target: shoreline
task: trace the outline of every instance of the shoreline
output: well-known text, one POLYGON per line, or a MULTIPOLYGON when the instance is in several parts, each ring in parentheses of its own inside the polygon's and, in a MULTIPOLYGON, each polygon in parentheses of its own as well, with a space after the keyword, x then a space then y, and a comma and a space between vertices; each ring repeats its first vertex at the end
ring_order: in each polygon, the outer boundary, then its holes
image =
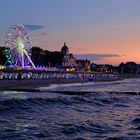
POLYGON ((40 90, 36 88, 43 87, 48 87, 53 84, 71 84, 80 83, 97 82, 105 82, 121 80, 124 78, 99 78, 97 79, 92 80, 84 79, 27 79, 29 80, 25 79, 20 81, 20 82, 17 80, 0 80, 0 91, 10 90, 15 91, 38 91, 40 90))
POLYGON ((89 80, 73 79, 27 79, 29 80, 23 79, 25 80, 21 80, 20 82, 17 80, 0 80, 0 91, 9 90, 16 90, 20 91, 31 90, 41 87, 48 87, 53 84, 66 84, 81 83, 85 83, 89 82, 89 80))

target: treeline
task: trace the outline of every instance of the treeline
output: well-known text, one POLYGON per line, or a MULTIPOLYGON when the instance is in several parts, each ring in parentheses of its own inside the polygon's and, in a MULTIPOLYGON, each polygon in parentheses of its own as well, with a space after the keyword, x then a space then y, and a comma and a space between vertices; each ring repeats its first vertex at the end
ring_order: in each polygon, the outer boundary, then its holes
POLYGON ((36 66, 46 66, 50 67, 48 66, 53 67, 61 67, 62 63, 64 57, 62 53, 57 51, 52 52, 47 50, 44 50, 38 47, 33 47, 32 49, 32 53, 31 58, 33 62, 35 65, 36 66))
POLYGON ((4 50, 5 48, 4 47, 0 47, 0 65, 4 65, 6 63, 7 59, 5 53, 4 55, 4 50))
POLYGON ((118 67, 118 72, 120 73, 133 74, 140 74, 140 65, 135 63, 135 62, 130 61, 132 62, 121 63, 118 67))
MULTIPOLYGON (((62 53, 57 51, 52 52, 47 50, 44 50, 38 47, 33 47, 32 49, 31 58, 35 65, 36 66, 45 66, 46 68, 46 66, 50 67, 48 66, 53 67, 61 67, 62 63, 64 57, 62 53)), ((6 64, 7 60, 7 58, 4 52, 5 51, 5 47, 0 47, 0 65, 8 65, 8 63, 6 64)))
MULTIPOLYGON (((32 50, 31 58, 35 66, 56 67, 58 68, 62 66, 62 64, 64 57, 62 53, 58 51, 51 52, 51 51, 40 49, 42 48, 37 47, 33 47, 32 50)), ((115 72, 123 74, 140 74, 140 64, 135 64, 137 63, 130 61, 132 62, 128 62, 119 64, 119 66, 105 65, 99 65, 92 63, 91 66, 91 71, 108 72, 115 72)), ((5 54, 3 53, 5 49, 4 47, 0 47, 0 65, 3 65, 7 62, 7 58, 5 54)))
POLYGON ((115 66, 107 64, 103 65, 100 65, 92 63, 91 66, 91 71, 105 73, 110 73, 114 72, 112 73, 128 74, 140 74, 140 64, 136 64, 135 62, 129 61, 131 62, 121 63, 120 62, 119 66, 115 66))

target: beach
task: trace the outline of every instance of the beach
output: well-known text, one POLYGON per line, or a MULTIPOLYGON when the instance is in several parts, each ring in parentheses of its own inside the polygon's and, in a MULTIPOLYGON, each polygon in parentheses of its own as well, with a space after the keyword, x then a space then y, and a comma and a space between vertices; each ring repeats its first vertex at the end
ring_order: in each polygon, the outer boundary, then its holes
POLYGON ((41 87, 48 87, 49 85, 56 84, 68 84, 79 83, 96 82, 105 81, 103 82, 113 81, 120 80, 120 78, 116 78, 112 77, 114 78, 106 77, 99 77, 101 78, 91 79, 93 80, 76 78, 74 79, 23 79, 19 81, 17 80, 11 79, 13 80, 6 79, 0 80, 0 90, 19 90, 23 91, 27 90, 27 91, 35 89, 41 87))
POLYGON ((46 87, 52 84, 64 84, 79 83, 89 82, 89 80, 85 79, 87 80, 75 79, 26 79, 18 81, 19 80, 11 80, 3 79, 5 80, 0 80, 0 90, 20 90, 18 89, 23 90, 27 90, 34 89, 40 87, 46 87))

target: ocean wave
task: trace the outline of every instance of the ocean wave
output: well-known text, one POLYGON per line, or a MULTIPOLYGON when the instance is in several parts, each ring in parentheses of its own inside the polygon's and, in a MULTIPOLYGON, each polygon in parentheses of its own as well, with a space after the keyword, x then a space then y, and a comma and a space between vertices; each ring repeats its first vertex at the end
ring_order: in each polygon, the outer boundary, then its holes
MULTIPOLYGON (((93 92, 95 87, 85 85, 85 91, 79 89, 79 87, 74 89, 73 86, 65 89, 65 91, 59 91, 55 89, 52 91, 46 92, 48 91, 36 92, 16 93, 8 91, 8 94, 4 93, 0 94, 0 139, 4 140, 9 139, 17 140, 20 139, 30 139, 39 140, 37 139, 46 140, 59 140, 63 139, 78 140, 86 140, 91 139, 102 140, 112 140, 114 139, 119 140, 140 139, 139 135, 140 127, 140 96, 136 94, 137 92, 132 91, 131 82, 130 83, 130 90, 125 90, 122 93, 121 90, 103 91, 97 91, 93 92)), ((117 88, 121 84, 115 84, 113 89, 117 88)), ((106 86, 101 84, 101 88, 104 89, 103 86, 106 86)), ((123 87, 123 85, 120 86, 123 87)))

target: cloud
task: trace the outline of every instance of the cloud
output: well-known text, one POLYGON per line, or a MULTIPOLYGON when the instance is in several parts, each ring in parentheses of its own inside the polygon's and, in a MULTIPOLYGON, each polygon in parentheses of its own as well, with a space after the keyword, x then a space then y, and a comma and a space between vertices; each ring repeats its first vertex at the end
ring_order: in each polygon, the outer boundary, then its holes
POLYGON ((73 50, 84 50, 81 48, 73 48, 73 50))
POLYGON ((31 31, 35 31, 37 32, 32 32, 32 36, 35 37, 41 37, 47 35, 47 33, 43 30, 41 30, 45 28, 45 26, 41 25, 30 25, 26 24, 28 25, 24 25, 27 30, 31 31))
POLYGON ((116 54, 75 54, 74 56, 78 59, 88 59, 92 61, 92 60, 96 61, 99 60, 103 60, 105 58, 118 57, 122 57, 120 55, 116 54))
POLYGON ((33 32, 32 35, 34 37, 39 37, 37 38, 44 36, 48 34, 46 32, 42 32, 38 31, 39 32, 33 32))
POLYGON ((47 33, 45 32, 40 33, 41 36, 47 35, 47 33))
POLYGON ((30 31, 40 30, 45 28, 45 26, 41 25, 24 25, 25 27, 26 28, 30 31))

